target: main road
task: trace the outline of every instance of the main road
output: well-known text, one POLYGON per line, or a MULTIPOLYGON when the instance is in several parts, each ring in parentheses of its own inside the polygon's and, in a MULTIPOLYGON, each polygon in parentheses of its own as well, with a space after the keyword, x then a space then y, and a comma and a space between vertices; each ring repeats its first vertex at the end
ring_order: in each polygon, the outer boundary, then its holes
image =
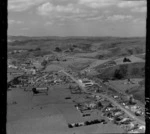
MULTIPOLYGON (((140 119, 132 113, 126 109, 118 103, 111 97, 103 94, 97 93, 93 93, 89 92, 94 95, 98 95, 104 98, 105 98, 111 102, 118 107, 123 111, 130 117, 138 122, 142 125, 145 125, 145 121, 144 121, 140 119)), ((73 81, 75 81, 84 92, 88 93, 90 93, 86 91, 86 90, 79 81, 74 78, 74 77, 63 70, 59 71, 65 74, 70 77, 73 81)))

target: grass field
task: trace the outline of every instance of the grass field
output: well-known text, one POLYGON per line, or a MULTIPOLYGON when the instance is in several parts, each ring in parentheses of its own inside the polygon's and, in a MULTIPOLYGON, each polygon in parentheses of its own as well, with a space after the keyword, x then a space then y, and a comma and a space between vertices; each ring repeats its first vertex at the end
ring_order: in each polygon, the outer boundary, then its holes
MULTIPOLYGON (((48 133, 52 134, 56 133, 67 134, 73 133, 80 134, 86 134, 94 132, 98 132, 102 133, 106 132, 108 133, 113 132, 117 132, 124 131, 118 127, 111 124, 109 124, 109 129, 107 128, 107 124, 105 125, 93 125, 85 127, 82 127, 70 129, 68 128, 67 123, 83 122, 83 121, 96 119, 101 117, 97 117, 97 114, 92 113, 92 116, 87 118, 82 117, 80 113, 74 106, 74 105, 71 100, 66 100, 65 97, 72 96, 72 98, 74 98, 70 93, 70 92, 67 88, 67 86, 57 85, 59 86, 54 86, 50 88, 49 94, 48 96, 44 95, 34 96, 33 97, 31 92, 24 92, 23 90, 19 89, 15 89, 11 91, 8 92, 8 101, 9 103, 7 107, 8 107, 7 124, 7 133, 9 134, 13 133, 17 134, 24 133, 22 134, 41 133, 48 134, 48 133), (16 104, 11 104, 11 101, 15 101, 18 103, 16 104), (113 129, 116 127, 118 129, 113 129)), ((81 95, 77 95, 76 98, 80 96, 81 95)))

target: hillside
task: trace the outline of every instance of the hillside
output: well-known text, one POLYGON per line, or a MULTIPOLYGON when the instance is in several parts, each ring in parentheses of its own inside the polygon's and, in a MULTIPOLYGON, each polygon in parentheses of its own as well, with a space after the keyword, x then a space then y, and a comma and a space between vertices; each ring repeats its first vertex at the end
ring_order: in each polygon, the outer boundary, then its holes
POLYGON ((145 38, 126 38, 106 37, 35 37, 13 36, 9 36, 8 39, 11 40, 12 40, 12 42, 8 42, 8 51, 12 51, 17 49, 21 49, 32 50, 39 48, 43 51, 47 51, 49 50, 53 51, 58 47, 63 51, 67 50, 69 52, 65 52, 65 53, 69 54, 68 53, 72 55, 78 53, 87 53, 96 52, 96 53, 93 58, 99 59, 103 59, 116 56, 123 56, 135 54, 140 54, 145 52, 145 38), (102 53, 103 50, 106 53, 102 53))
POLYGON ((95 68, 98 73, 101 73, 97 76, 100 78, 105 79, 103 78, 112 79, 119 79, 134 78, 140 78, 145 76, 145 70, 144 72, 145 64, 143 63, 133 63, 131 64, 117 65, 113 67, 109 67, 105 69, 102 69, 98 66, 95 68))

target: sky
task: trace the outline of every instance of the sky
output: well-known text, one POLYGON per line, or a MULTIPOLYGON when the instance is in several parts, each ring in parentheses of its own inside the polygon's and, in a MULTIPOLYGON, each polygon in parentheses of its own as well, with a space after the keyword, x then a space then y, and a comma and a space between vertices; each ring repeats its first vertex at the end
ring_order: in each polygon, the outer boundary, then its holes
POLYGON ((130 1, 124 0, 8 0, 8 35, 21 36, 19 35, 28 36, 112 36, 127 37, 140 36, 145 37, 146 33, 146 0, 134 0, 130 1))

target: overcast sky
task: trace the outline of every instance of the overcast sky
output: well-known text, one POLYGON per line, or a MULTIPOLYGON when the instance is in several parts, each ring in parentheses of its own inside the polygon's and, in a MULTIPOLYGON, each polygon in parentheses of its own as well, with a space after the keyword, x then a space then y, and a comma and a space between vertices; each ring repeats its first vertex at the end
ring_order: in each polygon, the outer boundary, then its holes
POLYGON ((141 1, 139 0, 135 1, 111 0, 8 0, 8 35, 15 35, 38 36, 126 36, 124 37, 131 36, 145 36, 146 32, 146 0, 141 1))

